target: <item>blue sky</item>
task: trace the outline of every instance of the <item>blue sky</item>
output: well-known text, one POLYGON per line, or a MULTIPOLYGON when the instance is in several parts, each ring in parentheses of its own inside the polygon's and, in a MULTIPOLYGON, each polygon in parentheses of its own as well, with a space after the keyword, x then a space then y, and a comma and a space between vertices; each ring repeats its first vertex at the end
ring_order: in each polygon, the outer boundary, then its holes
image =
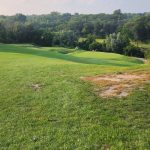
POLYGON ((132 13, 141 12, 150 12, 150 0, 0 0, 0 15, 12 15, 17 13, 30 14, 47 14, 53 11, 75 13, 75 12, 88 14, 91 13, 95 14, 96 13, 111 13, 116 9, 120 9, 124 12, 134 12, 132 13))

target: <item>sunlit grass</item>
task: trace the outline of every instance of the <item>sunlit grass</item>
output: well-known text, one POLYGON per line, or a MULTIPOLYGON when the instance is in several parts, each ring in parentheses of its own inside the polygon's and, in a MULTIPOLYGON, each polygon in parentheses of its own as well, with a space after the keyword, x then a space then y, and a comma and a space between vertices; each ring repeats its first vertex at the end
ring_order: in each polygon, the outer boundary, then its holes
POLYGON ((144 91, 135 90, 129 97, 121 99, 117 98, 105 99, 96 96, 93 92, 93 87, 88 83, 82 81, 79 77, 88 76, 92 76, 96 75, 129 71, 136 70, 150 70, 149 64, 142 64, 134 59, 129 58, 121 55, 115 54, 100 53, 94 52, 76 51, 58 47, 46 48, 29 45, 10 45, 0 44, 0 128, 0 139, 1 149, 86 149, 101 149, 107 147, 110 149, 149 149, 150 130, 149 129, 149 117, 150 109, 149 105, 150 95, 150 87, 148 84, 144 86, 144 91), (36 91, 32 86, 38 84, 40 88, 36 91), (62 53, 60 50, 67 51, 67 54, 62 53))

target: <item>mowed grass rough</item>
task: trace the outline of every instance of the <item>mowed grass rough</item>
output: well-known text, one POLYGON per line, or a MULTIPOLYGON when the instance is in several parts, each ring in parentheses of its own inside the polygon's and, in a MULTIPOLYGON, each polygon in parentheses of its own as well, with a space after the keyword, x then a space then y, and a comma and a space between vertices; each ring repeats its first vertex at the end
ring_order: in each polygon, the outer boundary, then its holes
POLYGON ((0 145, 1 149, 71 149, 141 149, 149 149, 150 130, 149 126, 150 102, 150 84, 144 84, 144 90, 141 91, 137 89, 129 96, 125 98, 112 98, 104 99, 95 95, 93 91, 93 86, 87 82, 82 81, 80 78, 82 77, 121 72, 130 72, 133 70, 150 71, 150 64, 144 64, 140 61, 133 58, 129 58, 118 54, 77 51, 73 49, 69 49, 56 47, 47 48, 43 47, 38 47, 30 45, 21 45, 14 44, 10 45, 0 44, 0 145), (38 85, 40 89, 36 90, 33 85, 38 85))

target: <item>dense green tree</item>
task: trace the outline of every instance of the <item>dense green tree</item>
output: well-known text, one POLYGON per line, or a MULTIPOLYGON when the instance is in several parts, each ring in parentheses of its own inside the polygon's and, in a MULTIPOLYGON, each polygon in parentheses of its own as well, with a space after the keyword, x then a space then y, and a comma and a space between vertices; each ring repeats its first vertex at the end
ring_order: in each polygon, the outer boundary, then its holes
POLYGON ((143 58, 144 56, 144 50, 143 52, 140 48, 130 44, 131 45, 126 46, 124 49, 124 54, 128 56, 132 56, 139 57, 143 58))
POLYGON ((103 51, 103 45, 101 43, 94 41, 96 42, 94 42, 89 45, 89 49, 91 50, 98 51, 103 51))
POLYGON ((143 41, 149 39, 150 39, 150 15, 146 16, 139 17, 130 21, 126 23, 122 29, 122 32, 126 33, 131 39, 135 40, 139 41, 137 40, 143 41))
POLYGON ((40 43, 38 43, 44 46, 52 46, 53 36, 53 34, 52 33, 48 31, 43 31, 45 32, 42 32, 40 39, 40 43))
POLYGON ((92 50, 89 48, 93 48, 89 46, 96 42, 96 37, 94 35, 90 35, 90 33, 87 38, 85 39, 87 40, 83 40, 80 42, 78 42, 78 46, 83 49, 88 50, 92 50))
POLYGON ((60 45, 63 46, 71 47, 75 47, 76 44, 78 39, 74 32, 70 31, 71 32, 64 32, 60 34, 60 45))
POLYGON ((120 9, 118 9, 114 11, 113 14, 116 15, 121 15, 122 13, 120 9))
POLYGON ((0 23, 0 42, 5 42, 6 38, 6 32, 4 27, 2 23, 0 23))
POLYGON ((14 21, 22 22, 25 22, 26 20, 26 16, 22 14, 17 14, 13 17, 14 21))
POLYGON ((117 33, 109 34, 111 35, 107 36, 105 41, 106 45, 106 50, 110 52, 114 52, 118 53, 123 54, 123 48, 127 46, 128 44, 129 46, 129 41, 128 37, 127 37, 123 35, 121 35, 120 31, 119 33, 115 34, 117 33))

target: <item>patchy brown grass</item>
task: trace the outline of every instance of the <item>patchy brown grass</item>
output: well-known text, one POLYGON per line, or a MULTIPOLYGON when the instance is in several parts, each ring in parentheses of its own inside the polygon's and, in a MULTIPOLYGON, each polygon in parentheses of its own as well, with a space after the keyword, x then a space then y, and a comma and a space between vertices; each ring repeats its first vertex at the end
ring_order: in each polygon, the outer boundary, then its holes
POLYGON ((37 83, 35 84, 31 84, 30 87, 35 91, 39 91, 44 85, 37 83))
POLYGON ((143 85, 146 83, 150 83, 150 73, 148 72, 134 72, 130 73, 126 73, 112 74, 99 76, 89 77, 82 77, 82 80, 87 81, 91 83, 96 87, 94 90, 95 94, 104 98, 111 97, 125 97, 129 95, 135 88, 139 88, 139 90, 143 90, 143 85))

